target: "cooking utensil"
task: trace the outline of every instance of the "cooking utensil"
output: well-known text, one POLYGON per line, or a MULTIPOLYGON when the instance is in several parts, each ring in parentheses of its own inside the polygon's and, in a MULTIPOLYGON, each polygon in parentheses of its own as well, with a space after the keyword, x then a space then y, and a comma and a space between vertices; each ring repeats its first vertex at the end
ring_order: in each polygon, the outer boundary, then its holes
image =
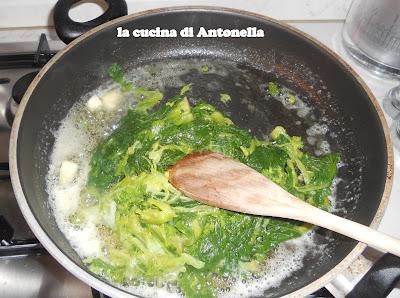
POLYGON ((393 76, 400 76, 400 2, 397 0, 383 0, 379 1, 371 0, 353 0, 343 28, 343 39, 345 47, 352 56, 358 61, 365 65, 367 69, 378 74, 383 74, 393 76))
POLYGON ((396 239, 365 226, 324 211, 297 198, 263 175, 242 163, 218 153, 202 152, 187 155, 170 168, 168 178, 171 184, 188 196, 202 203, 229 210, 257 215, 285 218, 297 220, 323 227, 367 244, 382 251, 392 253, 400 257, 400 240, 396 239))
MULTIPOLYGON (((375 228, 381 219, 386 206, 392 182, 393 158, 387 126, 378 104, 369 90, 348 65, 323 45, 293 28, 260 15, 231 9, 204 7, 179 7, 147 11, 120 18, 97 27, 72 42, 57 54, 40 72, 27 90, 14 121, 10 149, 10 172, 16 197, 21 210, 32 230, 43 245, 61 264, 80 279, 109 296, 130 296, 127 292, 110 284, 88 270, 58 227, 49 204, 45 178, 54 141, 54 133, 73 105, 85 94, 96 89, 108 80, 107 69, 111 63, 120 63, 124 69, 155 65, 170 70, 169 80, 156 71, 151 79, 164 83, 152 87, 162 87, 166 97, 177 94, 182 85, 194 82, 189 98, 200 98, 211 103, 224 112, 239 126, 249 129, 260 139, 277 125, 286 127, 289 134, 310 137, 306 132, 312 127, 320 127, 313 143, 306 146, 309 151, 319 150, 317 145, 324 140, 329 141, 332 151, 340 152, 343 164, 339 171, 339 180, 336 192, 336 206, 339 215, 375 228), (186 27, 193 27, 195 32, 202 26, 209 28, 239 28, 256 27, 265 31, 265 38, 116 38, 116 28, 120 26, 129 29, 157 27, 180 30, 186 27), (287 86, 310 108, 297 106, 285 108, 281 101, 266 97, 265 84, 271 81, 287 86), (230 105, 225 105, 216 97, 217 93, 228 93, 232 99, 230 105), (206 75, 199 70, 204 63, 211 67, 206 75), (180 79, 179 87, 170 83, 180 79), (181 68, 189 70, 182 74, 181 68)), ((304 266, 282 282, 280 287, 268 289, 266 296, 273 297, 285 295, 304 296, 323 286, 349 265, 365 248, 365 244, 318 229, 313 242, 325 246, 324 253, 312 250, 304 257, 304 266)), ((68 15, 68 9, 55 9, 54 13, 68 15)), ((62 37, 67 43, 70 31, 66 28, 62 37)), ((61 0, 57 3, 68 2, 70 7, 74 1, 61 0)), ((56 28, 66 24, 55 21, 56 28)))

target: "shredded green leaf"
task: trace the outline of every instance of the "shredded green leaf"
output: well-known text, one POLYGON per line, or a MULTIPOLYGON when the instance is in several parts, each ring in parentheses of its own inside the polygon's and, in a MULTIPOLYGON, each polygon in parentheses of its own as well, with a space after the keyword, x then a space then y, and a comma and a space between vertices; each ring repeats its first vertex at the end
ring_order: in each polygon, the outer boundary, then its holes
POLYGON ((229 94, 221 93, 220 96, 220 101, 226 104, 230 101, 231 101, 231 96, 229 94))
POLYGON ((204 65, 201 67, 201 71, 204 73, 210 72, 209 71, 209 66, 208 65, 204 65))
POLYGON ((194 83, 190 83, 186 85, 181 89, 180 94, 181 96, 188 92, 193 84, 194 83))
POLYGON ((269 82, 268 85, 268 92, 271 96, 275 96, 279 95, 279 94, 281 90, 281 89, 277 84, 273 82, 269 82))
POLYGON ((163 96, 163 94, 158 90, 148 90, 144 88, 140 87, 136 87, 133 91, 134 95, 138 96, 137 97, 143 99, 137 103, 136 110, 140 112, 145 112, 152 108, 155 105, 160 101, 162 100, 163 96))
POLYGON ((163 98, 163 94, 158 90, 149 90, 142 87, 136 87, 129 81, 125 80, 123 68, 115 63, 110 65, 108 69, 108 73, 112 80, 120 85, 120 90, 124 93, 132 91, 135 96, 141 100, 137 105, 136 110, 143 112, 150 109, 159 102, 163 98))
POLYGON ((286 98, 287 102, 291 105, 295 104, 297 101, 297 99, 295 95, 289 93, 286 98))
POLYGON ((120 89, 123 93, 131 91, 133 87, 133 85, 132 83, 125 80, 124 77, 124 73, 123 68, 119 65, 115 63, 113 65, 112 63, 108 69, 108 73, 112 80, 117 83, 120 84, 120 89))

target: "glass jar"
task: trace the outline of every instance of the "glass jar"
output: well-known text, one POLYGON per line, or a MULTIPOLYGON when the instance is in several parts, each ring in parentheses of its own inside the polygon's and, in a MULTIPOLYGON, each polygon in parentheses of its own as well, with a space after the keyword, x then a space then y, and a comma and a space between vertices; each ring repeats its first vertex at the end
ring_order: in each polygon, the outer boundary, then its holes
POLYGON ((394 76, 400 76, 400 0, 353 0, 343 28, 342 35, 345 48, 353 57, 370 70, 379 75, 394 76))

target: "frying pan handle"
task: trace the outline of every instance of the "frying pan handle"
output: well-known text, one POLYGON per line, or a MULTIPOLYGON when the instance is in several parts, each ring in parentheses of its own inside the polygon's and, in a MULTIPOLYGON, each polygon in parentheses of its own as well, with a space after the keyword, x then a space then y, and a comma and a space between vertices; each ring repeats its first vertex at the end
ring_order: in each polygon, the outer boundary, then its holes
POLYGON ((389 294, 400 280, 400 258, 393 255, 387 253, 380 258, 372 267, 353 289, 353 290, 346 295, 346 298, 357 298, 361 297, 366 298, 379 298, 388 296, 389 294))
POLYGON ((76 22, 72 20, 69 16, 69 11, 73 5, 82 0, 58 0, 54 8, 53 15, 54 23, 57 34, 60 39, 67 44, 93 28, 109 21, 125 15, 127 15, 127 5, 125 0, 105 0, 108 4, 108 9, 100 16, 92 20, 85 22, 76 22))

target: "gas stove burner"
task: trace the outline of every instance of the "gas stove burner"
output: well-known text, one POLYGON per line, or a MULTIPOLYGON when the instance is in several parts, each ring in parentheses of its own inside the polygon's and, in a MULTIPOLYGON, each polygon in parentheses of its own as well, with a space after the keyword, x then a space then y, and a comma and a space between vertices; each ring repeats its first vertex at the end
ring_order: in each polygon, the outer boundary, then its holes
POLYGON ((36 51, 28 53, 4 54, 0 54, 0 69, 6 69, 29 68, 35 68, 44 66, 55 54, 57 52, 50 51, 48 42, 45 34, 41 34, 38 46, 36 51))
POLYGON ((14 100, 10 97, 6 104, 4 108, 4 116, 6 123, 7 126, 8 124, 8 127, 11 127, 19 104, 14 100))
POLYGON ((11 95, 10 99, 9 99, 5 108, 5 117, 8 125, 11 127, 14 119, 15 114, 22 99, 26 91, 30 84, 36 76, 38 74, 38 70, 24 75, 16 82, 12 88, 11 95))
POLYGON ((20 72, 23 76, 16 81, 15 82, 15 77, 9 77, 9 73, 0 77, 0 127, 3 129, 9 129, 12 125, 14 116, 23 97, 27 89, 34 78, 39 73, 37 69, 41 67, 51 59, 55 55, 56 51, 50 51, 48 42, 45 34, 41 34, 36 51, 25 53, 16 53, 0 54, 0 69, 14 69, 16 73, 20 72), (36 70, 27 74, 23 74, 25 68, 36 70), (11 98, 9 95, 11 92, 11 98))
POLYGON ((30 84, 36 76, 38 74, 38 70, 27 74, 21 77, 14 85, 12 89, 12 99, 18 104, 20 103, 26 91, 30 84))

